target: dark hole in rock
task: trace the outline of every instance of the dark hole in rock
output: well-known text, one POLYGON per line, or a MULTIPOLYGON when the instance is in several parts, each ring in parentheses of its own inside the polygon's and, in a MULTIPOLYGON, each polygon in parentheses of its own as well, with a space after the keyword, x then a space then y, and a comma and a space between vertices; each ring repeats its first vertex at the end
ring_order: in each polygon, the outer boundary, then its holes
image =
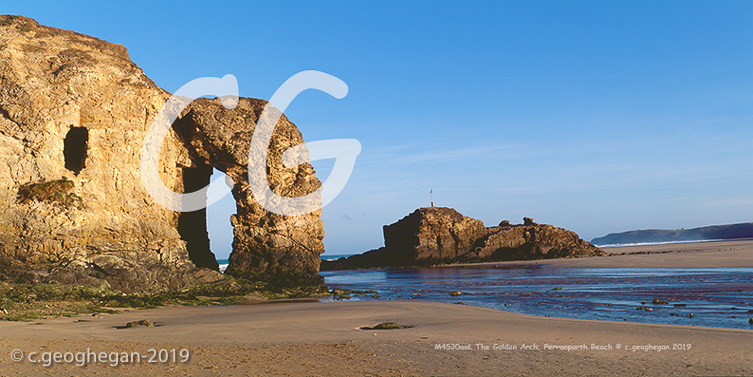
MULTIPOLYGON (((219 271, 219 266, 214 254, 211 252, 210 245, 209 234, 207 228, 207 219, 206 208, 191 212, 183 212, 179 214, 178 223, 178 231, 182 239, 188 244, 186 245, 190 260, 198 267, 206 267, 214 270, 219 271)), ((207 165, 201 165, 197 167, 187 168, 183 168, 183 179, 185 192, 194 192, 204 187, 209 184, 212 173, 212 167, 207 165)))
POLYGON ((72 127, 67 134, 64 141, 64 151, 65 167, 76 175, 85 167, 85 162, 87 154, 88 130, 84 127, 72 127))

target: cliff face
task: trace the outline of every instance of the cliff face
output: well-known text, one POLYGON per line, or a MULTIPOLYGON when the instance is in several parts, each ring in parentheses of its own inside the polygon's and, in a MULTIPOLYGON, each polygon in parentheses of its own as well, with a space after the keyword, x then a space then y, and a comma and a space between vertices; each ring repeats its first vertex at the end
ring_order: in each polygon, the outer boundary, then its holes
MULTIPOLYGON (((107 286, 129 292, 151 289, 177 289, 194 283, 221 278, 214 255, 208 249, 205 212, 177 213, 158 205, 143 188, 140 173, 140 153, 148 127, 171 94, 156 86, 130 59, 124 47, 70 31, 43 26, 30 19, 18 16, 0 16, 0 279, 9 281, 79 283, 107 286)), ((238 213, 232 219, 235 235, 229 270, 232 275, 268 279, 284 284, 318 284, 319 253, 323 252, 320 213, 286 218, 265 212, 244 188, 248 142, 264 101, 244 99, 233 112, 210 100, 198 100, 188 108, 164 142, 160 152, 160 175, 166 186, 176 192, 193 191, 208 181, 213 167, 226 172, 237 182, 233 193, 238 204, 238 213)), ((295 126, 283 117, 274 133, 269 159, 269 181, 275 191, 290 196, 313 191, 320 184, 308 163, 291 169, 283 168, 278 153, 303 141, 295 126)))
POLYGON ((385 247, 362 254, 323 263, 322 270, 373 267, 384 267, 417 266, 441 263, 565 258, 603 255, 603 251, 578 237, 576 233, 550 225, 537 224, 527 217, 522 225, 513 225, 504 220, 499 226, 486 228, 481 221, 464 216, 452 208, 432 207, 419 209, 395 223, 384 226, 385 247))

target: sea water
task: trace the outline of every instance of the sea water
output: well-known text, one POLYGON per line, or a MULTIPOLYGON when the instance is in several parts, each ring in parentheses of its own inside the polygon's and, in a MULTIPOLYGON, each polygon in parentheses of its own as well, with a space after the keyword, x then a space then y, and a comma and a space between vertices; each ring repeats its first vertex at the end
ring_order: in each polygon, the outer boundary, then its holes
MULTIPOLYGON (((224 273, 227 268, 229 264, 229 259, 217 259, 217 261, 219 265, 219 272, 224 273)), ((347 257, 353 255, 351 254, 348 254, 344 255, 322 255, 321 258, 323 260, 334 260, 338 259, 342 257, 347 257)))
POLYGON ((666 245, 680 244, 693 243, 714 242, 727 241, 730 239, 722 240, 708 239, 710 240, 683 240, 655 242, 644 242, 628 243, 606 244, 594 244, 594 246, 601 248, 631 247, 636 246, 643 246, 666 245))
MULTIPOLYGON (((329 271, 321 272, 330 288, 342 288, 354 290, 376 290, 379 294, 379 300, 402 299, 426 300, 483 307, 541 316, 698 326, 753 329, 748 321, 753 315, 753 268, 704 268, 682 269, 634 268, 563 268, 533 265, 478 265, 473 266, 406 269, 384 269, 329 271), (450 296, 453 291, 461 292, 460 296, 450 296), (654 304, 654 299, 668 302, 654 304)), ((372 294, 364 295, 351 295, 351 300, 373 300, 372 294)))
POLYGON ((229 260, 227 259, 217 259, 217 261, 219 265, 219 271, 220 273, 224 273, 228 266, 229 262, 229 260))
MULTIPOLYGON (((217 261, 219 265, 219 272, 224 273, 227 268, 229 264, 229 259, 217 259, 217 261)), ((347 257, 352 255, 354 254, 347 254, 343 255, 322 255, 321 258, 323 260, 334 260, 338 259, 342 257, 347 257)))

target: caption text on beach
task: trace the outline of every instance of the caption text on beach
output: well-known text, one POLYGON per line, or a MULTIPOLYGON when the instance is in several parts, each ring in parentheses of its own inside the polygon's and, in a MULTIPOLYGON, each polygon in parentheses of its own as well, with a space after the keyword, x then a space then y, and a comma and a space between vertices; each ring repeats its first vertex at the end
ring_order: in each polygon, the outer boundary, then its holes
POLYGON ((692 349, 692 344, 686 343, 660 344, 661 345, 651 344, 627 345, 619 344, 549 344, 545 343, 541 344, 536 343, 526 344, 509 344, 505 343, 499 344, 493 344, 477 343, 473 344, 467 343, 463 344, 457 343, 439 343, 434 345, 434 350, 447 351, 540 351, 544 350, 549 351, 610 351, 633 352, 650 352, 675 351, 686 351, 692 349))

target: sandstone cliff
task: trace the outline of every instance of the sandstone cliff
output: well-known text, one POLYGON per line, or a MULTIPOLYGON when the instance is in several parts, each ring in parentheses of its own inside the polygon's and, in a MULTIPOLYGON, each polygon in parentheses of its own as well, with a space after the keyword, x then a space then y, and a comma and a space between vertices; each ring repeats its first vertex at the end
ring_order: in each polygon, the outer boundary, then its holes
MULTIPOLYGON (((140 151, 148 127, 171 94, 156 86, 130 59, 125 47, 77 33, 40 25, 33 20, 19 16, 0 16, 0 279, 8 281, 78 283, 105 286, 129 292, 149 290, 178 289, 197 282, 220 279, 214 254, 208 249, 205 212, 175 213, 156 203, 143 188, 140 175, 140 151)), ((240 105, 231 112, 212 100, 195 101, 176 124, 160 150, 160 175, 166 186, 177 192, 193 191, 208 181, 213 167, 228 173, 237 183, 233 192, 239 211, 232 219, 235 235, 228 273, 282 284, 322 284, 318 272, 323 233, 319 212, 304 216, 284 217, 265 212, 245 189, 245 169, 249 138, 265 102, 243 98, 240 105)), ((282 167, 279 153, 304 141, 295 126, 283 116, 274 132, 269 157, 269 181, 276 192, 291 196, 313 191, 319 184, 309 163, 290 169, 282 167)))
POLYGON ((432 207, 418 209, 395 223, 383 226, 385 246, 362 254, 323 263, 321 269, 326 270, 354 268, 418 266, 445 263, 566 258, 602 255, 603 251, 578 237, 576 233, 550 225, 536 224, 529 218, 525 218, 524 224, 514 225, 505 220, 496 227, 485 227, 481 221, 464 216, 451 208, 432 207))

